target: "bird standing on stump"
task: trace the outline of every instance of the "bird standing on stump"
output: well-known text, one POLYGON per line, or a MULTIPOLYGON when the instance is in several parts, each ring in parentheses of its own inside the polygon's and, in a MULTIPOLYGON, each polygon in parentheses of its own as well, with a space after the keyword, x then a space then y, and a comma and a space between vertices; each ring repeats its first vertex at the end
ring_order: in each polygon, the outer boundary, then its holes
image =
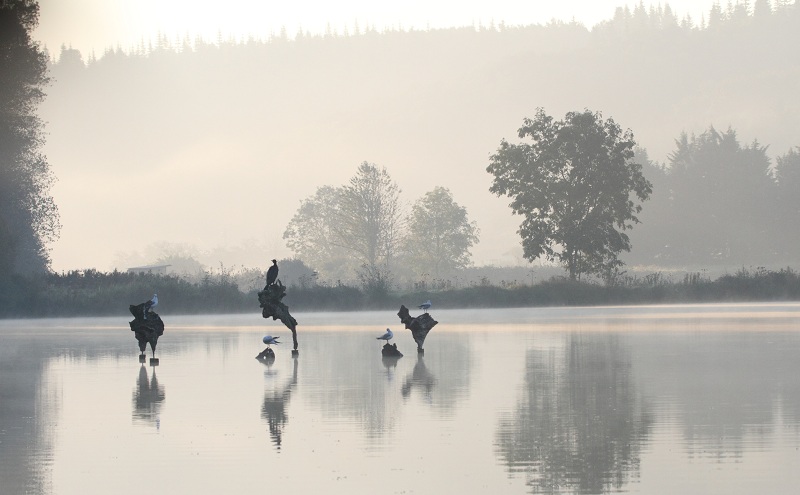
POLYGON ((430 299, 425 302, 419 305, 418 308, 423 310, 426 314, 427 312, 427 311, 432 305, 430 299))
POLYGON ((277 264, 277 260, 273 259, 272 261, 273 265, 268 269, 266 279, 266 283, 268 287, 273 284, 277 278, 279 270, 277 264))
POLYGON ((385 333, 381 336, 376 338, 379 340, 384 340, 387 342, 393 338, 393 332, 388 328, 387 328, 385 333))
POLYGON ((153 297, 148 301, 144 304, 143 319, 147 319, 147 313, 152 310, 152 308, 156 307, 158 304, 158 298, 157 293, 154 293, 153 297))

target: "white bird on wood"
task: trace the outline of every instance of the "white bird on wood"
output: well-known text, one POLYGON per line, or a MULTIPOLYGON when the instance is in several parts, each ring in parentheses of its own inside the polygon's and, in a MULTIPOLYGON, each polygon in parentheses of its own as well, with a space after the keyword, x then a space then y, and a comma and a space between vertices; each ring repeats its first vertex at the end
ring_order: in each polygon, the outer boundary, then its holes
POLYGON ((393 338, 393 332, 388 328, 387 328, 385 333, 381 336, 376 338, 379 340, 384 340, 387 342, 393 338))
POLYGON ((147 316, 146 316, 148 312, 158 305, 158 298, 157 293, 154 293, 153 297, 148 301, 144 303, 144 307, 143 316, 145 320, 147 316))
POLYGON ((423 311, 427 313, 427 311, 432 305, 431 301, 429 300, 427 300, 427 301, 419 305, 418 308, 423 310, 423 311))
POLYGON ((269 335, 262 338, 263 342, 263 343, 269 346, 273 344, 277 344, 281 343, 276 339, 280 338, 278 336, 274 337, 269 335))

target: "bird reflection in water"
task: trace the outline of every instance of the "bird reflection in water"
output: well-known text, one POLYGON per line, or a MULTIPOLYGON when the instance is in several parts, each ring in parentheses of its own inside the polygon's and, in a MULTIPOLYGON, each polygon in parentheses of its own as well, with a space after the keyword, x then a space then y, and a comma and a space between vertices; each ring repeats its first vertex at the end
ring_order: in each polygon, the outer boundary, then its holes
POLYGON ((264 372, 265 377, 277 375, 277 371, 274 370, 273 367, 276 358, 274 354, 268 354, 257 358, 259 362, 261 362, 266 368, 264 372))
POLYGON ((400 357, 396 356, 382 356, 382 363, 386 370, 387 378, 389 382, 392 382, 394 377, 394 372, 397 366, 400 357))
POLYGON ((159 415, 161 407, 165 399, 165 391, 163 386, 159 384, 154 367, 152 371, 152 378, 148 378, 148 370, 143 364, 139 370, 137 385, 134 391, 133 398, 133 419, 152 424, 158 429, 160 426, 159 415))
MULTIPOLYGON (((286 412, 286 408, 291 396, 291 394, 297 383, 298 358, 293 358, 293 370, 291 380, 281 388, 265 391, 264 399, 262 407, 262 417, 267 421, 272 441, 276 446, 279 451, 282 443, 282 432, 288 420, 286 412)), ((261 361, 270 368, 275 358, 271 362, 261 361)))
POLYGON ((410 375, 406 377, 405 381, 401 389, 402 396, 405 398, 409 397, 413 389, 419 390, 426 402, 431 402, 433 391, 436 385, 436 378, 430 372, 425 365, 423 356, 418 353, 418 359, 410 375))

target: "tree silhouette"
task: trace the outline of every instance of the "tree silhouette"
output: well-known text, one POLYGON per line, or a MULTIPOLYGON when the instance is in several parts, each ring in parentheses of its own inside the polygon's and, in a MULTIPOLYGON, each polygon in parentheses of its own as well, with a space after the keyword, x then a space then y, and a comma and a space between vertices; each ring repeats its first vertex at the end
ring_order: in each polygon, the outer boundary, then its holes
POLYGON ((469 221, 466 209, 455 202, 450 191, 443 187, 435 187, 432 191, 428 192, 413 205, 408 224, 408 233, 405 244, 409 265, 417 274, 428 274, 434 277, 439 277, 447 275, 470 264, 470 249, 478 240, 478 230, 474 222, 469 221))
POLYGON ((47 55, 30 36, 38 23, 39 7, 37 2, 29 0, 9 0, 0 3, 0 248, 0 276, 9 272, 24 273, 47 271, 50 262, 47 243, 56 239, 60 228, 57 208, 49 192, 54 179, 41 148, 44 143, 44 125, 35 112, 45 96, 43 89, 49 82, 47 75, 47 55))
POLYGON ((683 135, 676 143, 676 149, 670 156, 671 225, 664 225, 663 230, 667 237, 663 243, 670 246, 667 257, 706 263, 726 261, 741 263, 748 259, 766 259, 773 247, 771 236, 776 208, 775 183, 770 172, 770 162, 765 148, 756 141, 749 145, 741 146, 734 131, 719 132, 712 127, 698 136, 683 135))
POLYGON ((287 244, 297 254, 315 268, 323 270, 338 264, 340 269, 354 266, 365 288, 381 292, 388 289, 393 260, 396 255, 403 227, 399 199, 399 190, 386 169, 363 161, 356 173, 345 186, 335 188, 327 186, 318 189, 315 195, 303 202, 284 233, 287 244))
POLYGON ((284 231, 283 238, 288 246, 296 256, 328 278, 339 279, 346 278, 353 275, 359 264, 349 254, 342 242, 335 238, 336 233, 333 224, 339 204, 341 189, 329 186, 323 186, 318 188, 314 195, 301 201, 300 207, 292 218, 284 231))
POLYGON ((359 275, 365 288, 382 292, 388 290, 393 259, 396 255, 402 227, 398 187, 391 178, 386 169, 364 161, 359 167, 355 176, 342 188, 340 202, 333 228, 341 245, 356 256, 361 263, 359 275))
POLYGON ((606 273, 622 265, 618 253, 630 250, 630 241, 625 231, 638 221, 637 215, 642 208, 632 200, 646 201, 651 192, 651 185, 642 175, 640 165, 632 161, 635 143, 631 132, 623 130, 611 119, 604 121, 599 113, 585 112, 569 112, 563 121, 555 121, 540 108, 534 119, 526 119, 518 132, 520 138, 530 138, 532 143, 510 144, 504 140, 486 170, 494 176, 491 192, 512 197, 511 207, 514 213, 525 217, 519 230, 526 259, 531 260, 541 257, 558 261, 568 269, 571 280, 583 273, 606 273))

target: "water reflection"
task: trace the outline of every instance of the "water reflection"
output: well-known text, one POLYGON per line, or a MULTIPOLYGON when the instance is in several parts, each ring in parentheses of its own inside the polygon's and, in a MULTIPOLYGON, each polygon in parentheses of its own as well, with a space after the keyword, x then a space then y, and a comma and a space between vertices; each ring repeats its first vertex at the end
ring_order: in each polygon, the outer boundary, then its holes
POLYGON ((424 358, 411 355, 416 353, 409 335, 400 335, 398 346, 401 351, 406 351, 406 356, 392 360, 383 358, 372 334, 357 332, 321 332, 309 337, 309 342, 304 351, 305 358, 314 363, 314 371, 303 384, 311 408, 321 411, 327 420, 353 422, 362 427, 369 443, 368 450, 390 448, 398 424, 402 423, 407 403, 416 396, 435 410, 449 414, 469 392, 470 378, 472 372, 471 347, 462 335, 441 333, 428 347, 424 358))
POLYGON ((558 313, 580 317, 543 319, 538 310, 526 312, 532 323, 508 325, 505 311, 480 311, 490 332, 443 323, 427 341, 425 356, 417 356, 409 334, 396 336, 405 358, 383 361, 372 331, 345 328, 343 322, 359 325, 362 314, 338 315, 340 327, 305 332, 302 370, 286 356, 266 366, 253 362, 253 345, 263 333, 256 325, 193 329, 207 319, 183 320, 165 343, 163 365, 155 369, 136 363, 128 332, 94 319, 63 323, 0 323, 0 494, 131 493, 141 490, 141 472, 133 468, 145 451, 152 455, 147 474, 152 486, 180 486, 197 493, 230 490, 230 479, 236 480, 238 493, 263 489, 264 459, 273 459, 271 481, 277 490, 290 486, 305 494, 327 490, 372 493, 379 484, 405 493, 474 492, 599 493, 621 491, 644 493, 792 493, 797 489, 800 436, 800 304, 793 317, 748 318, 739 311, 733 318, 704 314, 700 320, 669 316, 670 308, 616 309, 614 319, 570 307, 558 313), (154 433, 159 416, 168 427, 159 434, 142 434, 142 425, 154 433), (213 474, 221 469, 232 475, 223 480, 213 474), (170 404, 166 405, 164 384, 170 384, 170 404))
POLYGON ((422 396, 426 402, 431 402, 434 388, 436 384, 436 379, 426 366, 422 355, 418 354, 417 361, 411 373, 406 377, 401 390, 402 395, 405 399, 409 397, 413 389, 416 389, 422 396))
POLYGON ((395 372, 399 361, 402 357, 392 356, 383 356, 381 361, 383 365, 386 370, 387 382, 393 382, 395 372))
MULTIPOLYGON (((304 359, 314 363, 314 371, 303 384, 309 395, 308 399, 313 408, 321 412, 327 420, 353 422, 362 427, 373 446, 380 447, 385 436, 390 435, 394 430, 400 406, 399 397, 393 382, 385 376, 389 371, 382 360, 380 348, 372 334, 357 332, 326 333, 322 332, 309 337, 309 344, 304 347, 304 359)), ((398 367, 403 366, 405 357, 396 362, 398 367)))
POLYGON ((682 446, 687 458, 697 460, 708 459, 714 462, 739 461, 748 450, 763 448, 775 441, 783 424, 797 424, 800 416, 800 382, 794 378, 800 376, 797 343, 792 334, 765 334, 758 332, 729 332, 722 334, 694 334, 689 337, 668 339, 653 337, 641 337, 635 341, 637 367, 646 383, 670 400, 670 406, 676 412, 661 420, 676 422, 683 437, 682 446))
MULTIPOLYGON (((297 384, 298 372, 298 357, 293 358, 293 369, 291 378, 286 384, 279 388, 274 388, 265 392, 261 413, 262 417, 266 420, 268 425, 271 439, 274 445, 280 450, 282 442, 282 436, 283 430, 288 420, 286 408, 292 393, 297 384)), ((270 368, 274 361, 274 357, 272 360, 267 360, 261 361, 270 368)))
POLYGON ((46 484, 46 470, 52 456, 53 433, 49 426, 57 415, 58 395, 51 385, 43 382, 42 377, 47 373, 48 344, 41 339, 23 338, 12 340, 4 339, 0 334, 0 493, 44 493, 46 484))
POLYGON ((476 371, 473 361, 473 347, 470 342, 464 335, 452 334, 441 334, 437 336, 436 345, 429 345, 424 355, 418 353, 413 369, 408 372, 401 389, 401 394, 405 402, 418 395, 435 410, 447 416, 453 412, 463 399, 467 397, 471 391, 471 376, 476 371))
POLYGON ((136 388, 133 394, 133 416, 134 420, 142 421, 159 427, 159 418, 160 410, 165 399, 165 393, 164 386, 159 384, 156 374, 156 368, 152 367, 152 379, 148 378, 148 370, 144 365, 140 365, 136 388))
POLYGON ((637 477, 643 443, 652 420, 638 395, 631 373, 630 351, 615 335, 601 334, 584 335, 574 334, 566 337, 563 348, 555 347, 531 350, 527 353, 525 377, 520 398, 513 414, 506 414, 499 423, 496 445, 510 472, 523 474, 532 493, 602 493, 612 489, 621 490, 629 480, 637 477))

